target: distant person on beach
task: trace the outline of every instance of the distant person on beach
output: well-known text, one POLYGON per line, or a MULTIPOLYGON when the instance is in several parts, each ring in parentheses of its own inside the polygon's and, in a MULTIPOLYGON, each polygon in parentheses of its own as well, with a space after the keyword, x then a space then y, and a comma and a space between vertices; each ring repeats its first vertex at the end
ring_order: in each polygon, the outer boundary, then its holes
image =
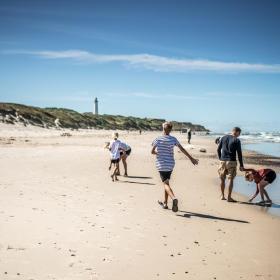
POLYGON ((215 140, 215 144, 218 145, 219 145, 221 137, 217 137, 215 140))
POLYGON ((252 202, 257 196, 260 192, 261 198, 260 204, 264 204, 267 203, 271 204, 272 202, 265 188, 267 185, 271 184, 275 181, 276 177, 276 173, 274 170, 270 169, 262 169, 258 170, 250 169, 245 169, 246 173, 245 174, 245 179, 250 182, 255 182, 256 184, 256 191, 253 196, 249 199, 249 202, 252 202), (268 200, 265 200, 265 196, 266 198, 268 200))
POLYGON ((120 153, 121 158, 123 163, 124 169, 125 170, 124 175, 126 177, 128 176, 127 167, 127 161, 126 161, 128 157, 131 153, 131 147, 127 144, 123 142, 122 141, 120 146, 122 150, 120 153))
POLYGON ((189 128, 187 131, 188 144, 191 144, 192 130, 189 128))
POLYGON ((238 138, 241 133, 241 129, 238 127, 234 127, 231 134, 223 136, 220 140, 217 151, 220 162, 218 170, 219 175, 221 182, 220 186, 221 188, 221 199, 226 200, 224 192, 225 190, 225 183, 226 177, 228 177, 229 183, 227 201, 230 202, 236 202, 232 197, 233 183, 235 178, 237 174, 237 166, 236 155, 237 153, 240 166, 240 171, 244 171, 244 168, 242 154, 241 143, 238 138))
POLYGON ((114 165, 114 169, 112 174, 111 177, 113 182, 118 180, 117 175, 118 177, 119 169, 119 165, 120 157, 121 157, 120 153, 122 150, 121 144, 122 144, 120 140, 118 140, 118 139, 119 136, 117 132, 114 132, 112 136, 113 136, 113 140, 110 143, 108 148, 110 152, 111 157, 109 169, 110 171, 113 164, 114 165))
POLYGON ((163 125, 163 135, 155 139, 152 144, 152 149, 151 153, 156 155, 156 166, 159 172, 164 188, 164 202, 158 201, 158 202, 164 209, 168 209, 168 197, 172 198, 172 211, 177 213, 178 209, 178 200, 175 196, 173 190, 171 189, 169 181, 170 181, 171 175, 175 165, 174 154, 174 146, 177 146, 190 160, 194 165, 198 165, 198 160, 193 158, 181 145, 178 140, 174 137, 169 134, 172 130, 172 124, 169 122, 164 122, 163 125))

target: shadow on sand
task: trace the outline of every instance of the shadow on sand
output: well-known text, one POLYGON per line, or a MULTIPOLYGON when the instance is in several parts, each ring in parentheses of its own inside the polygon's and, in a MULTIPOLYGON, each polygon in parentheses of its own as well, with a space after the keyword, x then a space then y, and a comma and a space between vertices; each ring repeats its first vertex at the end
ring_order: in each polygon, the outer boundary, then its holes
POLYGON ((156 185, 153 183, 140 182, 134 181, 130 181, 124 180, 126 181, 121 180, 121 181, 118 182, 127 183, 134 184, 149 185, 156 185))
POLYGON ((239 201, 238 203, 241 204, 256 206, 267 208, 280 208, 280 205, 278 204, 273 203, 271 204, 262 204, 258 203, 244 202, 239 201))
POLYGON ((125 178, 138 179, 152 179, 152 177, 138 176, 128 176, 125 178))
POLYGON ((183 215, 177 214, 177 216, 188 218, 196 217, 208 219, 219 220, 233 222, 243 223, 247 223, 248 224, 250 222, 243 220, 235 219, 220 217, 215 216, 207 214, 195 213, 193 212, 179 211, 180 213, 184 213, 183 215))

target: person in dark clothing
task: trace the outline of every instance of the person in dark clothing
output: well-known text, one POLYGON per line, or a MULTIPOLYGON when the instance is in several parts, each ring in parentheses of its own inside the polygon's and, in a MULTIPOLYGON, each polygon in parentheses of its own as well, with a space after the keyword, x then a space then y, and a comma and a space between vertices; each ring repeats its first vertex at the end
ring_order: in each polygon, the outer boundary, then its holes
POLYGON ((244 168, 242 154, 241 143, 238 138, 241 134, 241 130, 239 127, 235 127, 230 135, 223 136, 220 140, 217 151, 220 162, 218 171, 221 182, 221 199, 226 200, 224 193, 225 189, 225 181, 228 176, 229 184, 227 202, 237 202, 232 198, 233 182, 235 177, 237 173, 237 166, 236 155, 237 153, 240 166, 240 171, 244 171, 244 168))
POLYGON ((215 144, 218 145, 219 145, 221 137, 217 137, 215 140, 215 144))
POLYGON ((190 129, 187 130, 188 144, 191 144, 191 142, 192 130, 190 129))

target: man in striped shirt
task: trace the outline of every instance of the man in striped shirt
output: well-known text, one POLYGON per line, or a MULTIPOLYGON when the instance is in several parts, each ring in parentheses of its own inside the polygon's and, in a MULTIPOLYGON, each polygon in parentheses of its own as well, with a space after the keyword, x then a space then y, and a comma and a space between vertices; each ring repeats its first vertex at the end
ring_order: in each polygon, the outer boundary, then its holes
POLYGON ((178 200, 175 196, 170 186, 169 182, 173 170, 175 165, 174 154, 174 146, 177 146, 190 160, 194 165, 198 165, 198 160, 193 158, 181 145, 178 140, 174 137, 170 135, 172 128, 172 124, 169 122, 165 122, 163 125, 163 135, 155 139, 152 144, 152 149, 151 153, 156 155, 156 166, 160 174, 161 179, 163 183, 165 191, 164 198, 164 202, 158 202, 164 209, 168 209, 167 202, 168 204, 168 196, 173 200, 172 207, 172 211, 177 213, 178 209, 178 200))

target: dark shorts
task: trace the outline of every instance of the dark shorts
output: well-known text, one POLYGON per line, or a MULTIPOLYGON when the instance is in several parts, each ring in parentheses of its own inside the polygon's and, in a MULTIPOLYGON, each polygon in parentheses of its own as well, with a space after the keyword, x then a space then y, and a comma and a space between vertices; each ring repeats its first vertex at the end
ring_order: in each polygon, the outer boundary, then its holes
POLYGON ((118 163, 119 163, 120 159, 111 159, 111 163, 115 164, 118 163))
POLYGON ((172 171, 159 171, 162 182, 166 182, 165 181, 170 179, 171 177, 172 171))
POLYGON ((270 184, 272 184, 276 178, 276 174, 275 171, 272 170, 268 172, 264 178, 264 180, 270 184))
MULTIPOLYGON (((130 155, 131 151, 131 149, 127 150, 125 153, 128 157, 130 155)), ((121 157, 124 153, 122 152, 120 152, 121 157)))

